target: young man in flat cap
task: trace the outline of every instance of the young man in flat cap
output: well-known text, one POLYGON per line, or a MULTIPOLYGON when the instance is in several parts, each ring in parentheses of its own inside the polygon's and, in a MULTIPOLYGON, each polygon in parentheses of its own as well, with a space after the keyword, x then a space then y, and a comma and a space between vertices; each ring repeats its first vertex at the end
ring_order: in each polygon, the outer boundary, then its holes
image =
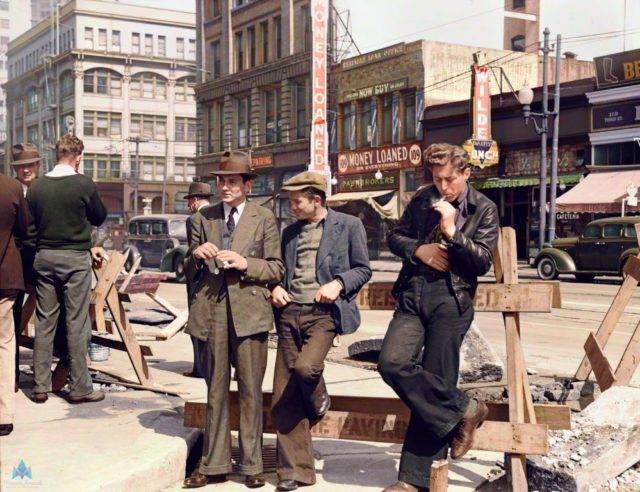
POLYGON ((281 254, 279 233, 275 217, 271 211, 246 200, 251 188, 251 182, 256 176, 251 167, 250 157, 242 152, 234 151, 225 154, 218 171, 212 172, 217 178, 217 190, 222 203, 203 209, 192 218, 190 250, 187 260, 201 270, 190 311, 186 332, 206 343, 205 379, 208 385, 207 418, 201 463, 193 475, 184 481, 184 488, 204 487, 208 483, 224 481, 232 469, 229 412, 230 354, 235 357, 240 415, 240 473, 246 476, 245 485, 250 488, 262 487, 265 483, 262 477, 262 383, 267 361, 267 335, 273 324, 273 311, 270 303, 271 287, 281 281, 284 270, 281 254))
POLYGON ((473 301, 478 277, 489 270, 498 236, 499 221, 495 204, 468 184, 470 169, 468 154, 460 147, 448 144, 432 144, 424 152, 425 165, 432 176, 434 185, 419 190, 408 205, 399 222, 388 236, 389 249, 403 260, 403 266, 393 290, 396 301, 395 313, 385 336, 377 367, 385 380, 412 411, 401 456, 398 483, 386 488, 384 492, 415 492, 429 489, 431 463, 435 460, 446 458, 450 443, 452 459, 460 458, 471 448, 476 429, 486 418, 488 411, 484 403, 467 397, 457 386, 460 346, 474 316, 473 301))
POLYGON ((278 310, 277 328, 279 337, 275 370, 272 415, 277 432, 277 452, 278 490, 289 491, 297 489, 299 485, 315 484, 315 470, 310 429, 329 409, 330 402, 323 376, 324 360, 336 335, 353 333, 360 325, 360 317, 356 302, 357 293, 371 277, 365 229, 359 218, 330 210, 326 205, 327 181, 321 173, 303 172, 285 182, 282 191, 289 193, 290 210, 299 220, 284 230, 282 241, 285 275, 283 283, 272 291, 272 303, 278 310))
MULTIPOLYGON (((202 182, 192 182, 189 187, 188 194, 184 197, 187 201, 187 207, 192 214, 195 214, 205 207, 210 206, 210 199, 213 195, 211 191, 211 184, 202 182)), ((204 351, 204 343, 196 337, 190 336, 193 346, 194 360, 192 370, 183 374, 188 377, 203 378, 205 373, 202 369, 201 357, 204 351)), ((199 270, 194 269, 192 263, 188 263, 190 268, 185 269, 186 282, 188 301, 188 306, 190 306, 193 299, 193 295, 198 277, 199 270)), ((186 219, 187 239, 189 245, 191 241, 191 230, 192 218, 191 216, 186 219)))

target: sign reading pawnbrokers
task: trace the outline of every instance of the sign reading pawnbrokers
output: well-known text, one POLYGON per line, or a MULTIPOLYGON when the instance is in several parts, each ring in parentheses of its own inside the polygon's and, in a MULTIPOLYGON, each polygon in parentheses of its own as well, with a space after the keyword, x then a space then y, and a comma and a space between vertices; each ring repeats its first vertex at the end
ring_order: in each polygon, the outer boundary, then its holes
POLYGON ((422 153, 420 145, 416 143, 373 148, 342 153, 338 154, 338 174, 343 175, 357 174, 371 172, 391 170, 395 170, 418 167, 422 165, 422 153))
POLYGON ((399 189, 399 172, 388 172, 383 175, 382 179, 376 179, 374 173, 363 174, 359 175, 353 175, 342 177, 338 180, 338 192, 348 192, 369 191, 393 189, 399 189))

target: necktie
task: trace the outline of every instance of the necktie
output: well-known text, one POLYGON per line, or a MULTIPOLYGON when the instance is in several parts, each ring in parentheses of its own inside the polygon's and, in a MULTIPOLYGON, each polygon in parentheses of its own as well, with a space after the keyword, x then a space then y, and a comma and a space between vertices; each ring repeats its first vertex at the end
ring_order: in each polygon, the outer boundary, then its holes
POLYGON ((238 210, 234 207, 230 210, 230 214, 226 224, 229 235, 233 235, 235 228, 236 224, 235 222, 234 215, 237 211, 238 210))

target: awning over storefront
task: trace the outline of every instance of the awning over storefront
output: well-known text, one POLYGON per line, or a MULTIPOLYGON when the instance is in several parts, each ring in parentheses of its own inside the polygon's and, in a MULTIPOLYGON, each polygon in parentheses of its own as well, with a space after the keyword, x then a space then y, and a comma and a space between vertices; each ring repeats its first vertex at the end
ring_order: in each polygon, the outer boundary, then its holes
MULTIPOLYGON (((539 177, 535 176, 525 176, 527 177, 507 178, 491 178, 484 180, 472 181, 471 183, 474 188, 479 189, 511 188, 515 187, 534 186, 539 184, 539 177)), ((558 184, 573 184, 578 183, 583 176, 582 172, 577 172, 558 175, 558 184)), ((550 178, 547 178, 547 183, 550 183, 550 178)))
POLYGON ((592 172, 576 186, 558 198, 556 203, 558 212, 616 213, 621 211, 622 200, 627 194, 627 186, 631 183, 640 186, 640 170, 625 170, 612 172, 592 172))
POLYGON ((342 206, 349 202, 360 200, 364 201, 369 204, 383 219, 398 220, 398 201, 397 194, 392 190, 380 190, 376 191, 346 192, 334 194, 326 200, 329 205, 337 207, 342 206), (382 205, 374 199, 390 193, 394 193, 391 199, 384 205, 382 205))

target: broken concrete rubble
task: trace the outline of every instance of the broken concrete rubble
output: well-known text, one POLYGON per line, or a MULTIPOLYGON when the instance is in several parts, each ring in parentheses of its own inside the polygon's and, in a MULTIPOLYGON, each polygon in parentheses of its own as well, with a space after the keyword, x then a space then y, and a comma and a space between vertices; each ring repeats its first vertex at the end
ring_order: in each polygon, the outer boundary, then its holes
POLYGON ((528 473, 530 490, 587 491, 595 487, 602 486, 640 461, 640 389, 628 387, 613 387, 605 392, 583 412, 572 417, 572 430, 555 431, 549 432, 549 455, 528 457, 528 473))

